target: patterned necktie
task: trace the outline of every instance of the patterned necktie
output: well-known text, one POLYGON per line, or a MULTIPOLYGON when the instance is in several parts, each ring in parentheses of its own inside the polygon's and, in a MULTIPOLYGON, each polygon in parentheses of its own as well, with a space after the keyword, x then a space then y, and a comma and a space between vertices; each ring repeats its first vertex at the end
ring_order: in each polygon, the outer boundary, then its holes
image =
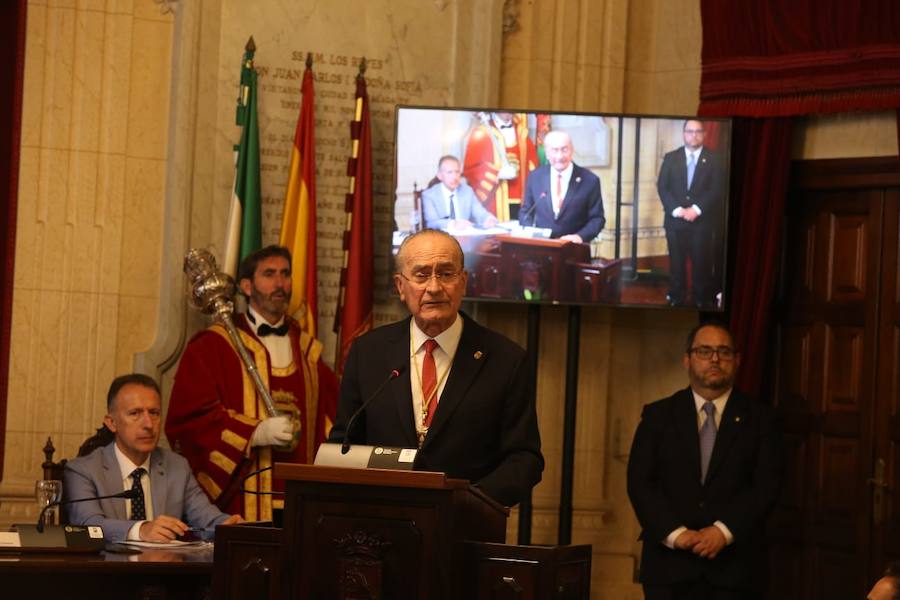
POLYGON ((143 468, 137 468, 129 475, 133 480, 132 490, 136 491, 137 495, 131 502, 131 519, 138 521, 146 520, 146 514, 144 493, 141 483, 141 479, 146 470, 143 468))
POLYGON ((436 407, 438 403, 437 392, 437 379, 436 366, 433 354, 434 349, 438 347, 438 343, 434 339, 429 339, 424 342, 425 352, 422 368, 422 381, 423 403, 427 403, 427 413, 424 423, 425 427, 430 427, 436 407))
POLYGON ((688 158, 687 169, 687 186, 689 190, 691 187, 695 172, 696 164, 696 157, 694 153, 690 153, 688 158))
POLYGON ((706 412, 707 416, 705 421, 699 432, 699 436, 701 455, 701 483, 705 482, 717 434, 717 428, 715 418, 716 409, 715 404, 711 401, 706 401, 701 409, 706 412))
POLYGON ((450 219, 454 219, 456 218, 455 214, 454 201, 453 203, 454 198, 454 194, 452 192, 449 196, 449 207, 450 205, 449 213, 449 217, 450 219))

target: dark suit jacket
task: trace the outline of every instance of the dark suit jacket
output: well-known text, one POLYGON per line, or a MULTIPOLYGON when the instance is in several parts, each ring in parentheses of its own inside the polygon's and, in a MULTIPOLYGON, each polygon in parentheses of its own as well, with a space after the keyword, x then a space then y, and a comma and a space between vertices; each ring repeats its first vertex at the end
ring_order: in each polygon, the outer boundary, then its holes
POLYGON ((737 392, 732 393, 723 412, 705 484, 700 484, 700 454, 696 407, 689 388, 645 407, 632 446, 628 467, 628 493, 642 529, 643 550, 640 578, 643 583, 660 585, 705 578, 717 587, 750 589, 765 587, 766 557, 765 527, 767 515, 776 500, 783 472, 781 430, 774 410, 737 392), (713 560, 701 558, 687 551, 668 549, 662 542, 673 531, 683 525, 696 531, 717 521, 723 522, 733 534, 735 540, 713 560))
MULTIPOLYGON (((180 519, 193 528, 211 528, 229 517, 211 503, 196 481, 185 458, 167 449, 157 448, 152 453, 150 459, 150 482, 154 516, 167 515, 180 519)), ((118 493, 124 490, 119 464, 116 458, 113 442, 86 456, 67 461, 64 474, 64 499, 87 498, 118 493)), ((100 525, 103 529, 106 541, 121 541, 126 539, 128 531, 136 521, 127 520, 124 499, 107 499, 70 504, 67 508, 69 520, 74 525, 100 525)))
MULTIPOLYGON (((526 356, 521 348, 503 336, 489 330, 461 314, 464 321, 461 339, 430 429, 414 465, 417 470, 442 471, 451 477, 468 479, 493 498, 506 505, 516 504, 540 481, 543 464, 533 395, 526 370, 526 356)), ((350 439, 354 443, 415 448, 418 443, 414 420, 409 369, 410 341, 410 318, 381 327, 357 339, 351 348, 344 369, 337 418, 330 436, 330 441, 342 441, 351 414, 386 380, 393 369, 402 369, 402 375, 391 381, 354 424, 350 439)))
POLYGON ((520 225, 552 229, 551 237, 556 238, 570 234, 579 234, 584 243, 588 243, 598 235, 605 224, 605 219, 599 178, 587 169, 574 165, 573 171, 560 213, 556 219, 553 214, 550 177, 551 165, 544 165, 531 172, 528 176, 523 204, 519 212, 520 225))
POLYGON ((721 225, 725 196, 723 167, 719 155, 704 147, 699 155, 690 190, 687 186, 687 160, 683 146, 666 154, 663 161, 657 183, 658 192, 665 211, 664 226, 668 229, 700 229, 705 227, 721 225), (695 204, 701 209, 701 216, 692 223, 680 218, 672 217, 671 212, 678 207, 688 208, 695 204))

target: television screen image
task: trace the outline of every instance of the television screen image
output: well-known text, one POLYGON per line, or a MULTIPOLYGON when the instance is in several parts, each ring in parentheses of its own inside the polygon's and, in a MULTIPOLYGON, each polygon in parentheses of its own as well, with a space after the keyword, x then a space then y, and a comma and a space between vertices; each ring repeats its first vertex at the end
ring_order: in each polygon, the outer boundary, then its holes
POLYGON ((680 306, 722 311, 724 304, 731 120, 685 116, 671 117, 398 106, 396 122, 395 188, 393 254, 408 235, 426 228, 445 230, 460 242, 469 276, 466 297, 475 300, 639 306, 680 306))

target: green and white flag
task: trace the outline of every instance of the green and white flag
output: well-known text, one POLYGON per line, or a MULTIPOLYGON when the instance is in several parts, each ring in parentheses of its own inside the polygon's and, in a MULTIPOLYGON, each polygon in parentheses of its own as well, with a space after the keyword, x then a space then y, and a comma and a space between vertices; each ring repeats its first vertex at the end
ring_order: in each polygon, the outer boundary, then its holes
POLYGON ((251 36, 246 46, 241 68, 240 87, 236 112, 236 124, 242 127, 240 144, 235 146, 235 175, 230 206, 225 248, 225 259, 221 269, 235 277, 238 263, 250 253, 261 248, 261 205, 259 132, 257 110, 257 74, 253 65, 255 44, 251 36))

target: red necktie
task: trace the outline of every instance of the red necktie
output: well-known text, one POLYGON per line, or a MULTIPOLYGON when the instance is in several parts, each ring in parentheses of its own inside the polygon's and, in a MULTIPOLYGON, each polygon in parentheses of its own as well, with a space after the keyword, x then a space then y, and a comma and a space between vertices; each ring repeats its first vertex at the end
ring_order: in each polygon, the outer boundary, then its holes
POLYGON ((425 352, 422 368, 422 381, 423 403, 428 402, 427 407, 427 414, 424 423, 425 427, 430 427, 435 410, 438 403, 437 394, 437 379, 436 366, 433 354, 434 349, 438 347, 438 343, 434 339, 429 339, 424 342, 425 352))
POLYGON ((558 173, 556 185, 556 192, 558 204, 557 212, 561 211, 564 199, 562 187, 562 174, 558 173))

